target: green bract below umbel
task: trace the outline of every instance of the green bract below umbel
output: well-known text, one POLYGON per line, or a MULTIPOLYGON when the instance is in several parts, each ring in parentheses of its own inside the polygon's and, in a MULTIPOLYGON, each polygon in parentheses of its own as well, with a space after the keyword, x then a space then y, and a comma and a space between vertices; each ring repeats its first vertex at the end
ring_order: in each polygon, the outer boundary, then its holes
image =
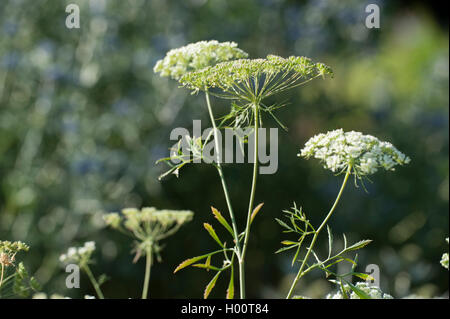
POLYGON ((380 167, 386 170, 394 170, 395 165, 402 165, 410 163, 410 158, 396 149, 391 143, 382 141, 371 135, 363 135, 362 133, 353 131, 349 132, 344 132, 342 128, 312 137, 298 155, 307 158, 313 157, 319 159, 323 164, 325 169, 329 169, 333 172, 340 172, 345 170, 351 165, 354 174, 359 177, 376 173, 380 167))
POLYGON ((178 81, 186 73, 202 69, 206 67, 214 65, 220 62, 243 58, 247 58, 248 54, 237 47, 237 43, 233 42, 226 42, 220 43, 215 40, 210 41, 202 41, 191 44, 175 49, 170 50, 163 59, 158 61, 154 68, 154 73, 160 73, 161 76, 168 76, 178 81))
POLYGON ((222 63, 193 72, 188 73, 181 77, 180 82, 186 87, 196 92, 200 90, 205 90, 217 88, 223 91, 227 95, 232 98, 240 98, 246 100, 262 99, 269 96, 283 91, 301 84, 318 76, 332 75, 331 69, 327 66, 321 63, 314 63, 310 58, 292 56, 288 58, 284 58, 274 55, 268 55, 266 59, 240 59, 222 63))

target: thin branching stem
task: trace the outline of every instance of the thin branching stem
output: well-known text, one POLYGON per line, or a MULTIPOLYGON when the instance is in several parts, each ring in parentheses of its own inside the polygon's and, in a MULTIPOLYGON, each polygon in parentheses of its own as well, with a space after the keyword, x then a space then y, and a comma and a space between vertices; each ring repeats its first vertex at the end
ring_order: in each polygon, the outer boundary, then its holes
POLYGON ((227 186, 223 172, 220 160, 219 152, 220 152, 218 139, 217 128, 214 117, 212 109, 208 90, 205 90, 205 94, 207 105, 208 110, 213 127, 214 135, 215 145, 217 152, 217 165, 215 165, 218 171, 225 197, 233 229, 233 233, 236 249, 236 253, 239 261, 241 258, 241 253, 239 241, 238 236, 239 235, 235 218, 227 186))
POLYGON ((307 250, 306 254, 303 260, 300 268, 291 286, 286 299, 290 299, 294 291, 296 285, 300 278, 304 275, 303 270, 312 251, 317 238, 321 230, 323 229, 335 210, 344 190, 348 180, 348 178, 351 174, 352 167, 353 166, 349 165, 341 187, 336 199, 332 207, 319 227, 315 232, 312 240, 310 245, 307 250))
POLYGON ((89 278, 97 294, 98 298, 103 299, 104 299, 104 296, 101 290, 100 286, 92 273, 88 265, 86 264, 82 267, 84 271, 85 271, 89 278))
POLYGON ((1 270, 0 281, 0 287, 1 287, 3 283, 4 271, 4 265, 2 262, 1 266, 1 270))
POLYGON ((247 249, 249 237, 251 221, 251 215, 253 210, 254 200, 256 189, 256 185, 258 173, 258 147, 259 111, 259 103, 255 101, 254 106, 254 136, 255 140, 254 145, 254 162, 253 169, 252 186, 250 195, 249 206, 247 215, 247 219, 243 244, 241 257, 239 261, 240 291, 240 295, 241 299, 245 299, 245 254, 247 249))
POLYGON ((142 294, 142 299, 147 299, 148 295, 149 285, 151 271, 152 261, 152 246, 151 244, 146 247, 146 264, 145 273, 144 284, 142 294))

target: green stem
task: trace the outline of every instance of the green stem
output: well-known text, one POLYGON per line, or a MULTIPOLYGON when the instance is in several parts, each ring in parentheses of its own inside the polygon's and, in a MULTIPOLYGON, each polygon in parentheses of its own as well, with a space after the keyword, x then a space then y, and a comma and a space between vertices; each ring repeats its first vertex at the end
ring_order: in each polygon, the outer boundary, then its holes
POLYGON ((0 287, 1 287, 3 283, 4 271, 4 265, 2 262, 1 266, 1 270, 0 281, 0 287))
POLYGON ((149 245, 146 250, 146 263, 145 274, 143 290, 142 295, 142 299, 147 299, 149 286, 150 275, 151 271, 152 259, 152 247, 153 246, 149 245))
MULTIPOLYGON (((221 182, 225 197, 232 225, 235 244, 236 246, 236 254, 240 260, 240 247, 238 237, 237 223, 236 222, 231 203, 226 182, 224 176, 221 164, 218 159, 216 165, 221 182)), ((217 128, 214 117, 211 105, 209 94, 207 90, 205 90, 205 94, 206 98, 207 106, 211 122, 213 126, 214 133, 215 147, 218 153, 220 152, 217 133, 217 128)))
POLYGON ((332 207, 319 227, 314 234, 313 238, 310 245, 307 250, 307 252, 303 260, 300 268, 291 286, 286 299, 290 299, 293 293, 295 287, 300 278, 303 276, 303 270, 310 255, 311 251, 312 251, 317 238, 320 232, 326 224, 330 218, 334 211, 340 199, 349 177, 351 173, 352 167, 353 166, 349 165, 345 176, 339 192, 335 201, 332 207))
POLYGON ((254 103, 254 131, 255 129, 254 136, 255 140, 254 145, 254 161, 253 170, 252 185, 247 216, 247 219, 244 238, 244 242, 242 248, 242 252, 239 261, 240 283, 240 295, 241 299, 245 299, 245 256, 248 244, 249 237, 250 231, 251 219, 251 215, 253 210, 254 200, 256 189, 256 185, 258 173, 258 144, 259 140, 258 136, 259 122, 259 103, 254 103))
POLYGON ((99 285, 97 281, 91 271, 88 265, 87 264, 82 267, 87 274, 97 294, 97 295, 100 299, 104 299, 104 297, 99 285))

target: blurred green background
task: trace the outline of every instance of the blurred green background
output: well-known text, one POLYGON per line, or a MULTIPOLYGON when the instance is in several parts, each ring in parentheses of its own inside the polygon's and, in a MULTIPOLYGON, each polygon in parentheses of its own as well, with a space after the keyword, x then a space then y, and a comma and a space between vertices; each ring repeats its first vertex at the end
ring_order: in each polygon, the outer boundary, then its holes
MULTIPOLYGON (((77 297, 94 293, 87 279, 83 276, 81 289, 66 290, 64 270, 57 257, 69 247, 92 239, 97 242, 95 274, 105 273, 111 278, 104 286, 105 296, 112 298, 139 297, 143 277, 144 260, 132 265, 131 242, 119 233, 104 228, 101 214, 127 207, 155 206, 159 208, 190 209, 196 213, 194 220, 166 242, 162 263, 153 267, 149 294, 155 298, 200 298, 212 274, 199 269, 188 269, 173 275, 173 269, 184 259, 201 254, 213 248, 214 244, 202 227, 203 222, 216 223, 208 208, 212 205, 227 213, 219 179, 213 167, 202 164, 184 168, 178 179, 173 176, 160 183, 156 178, 166 167, 153 163, 168 154, 170 131, 176 127, 191 127, 193 118, 208 122, 203 96, 192 96, 173 81, 159 78, 152 70, 154 64, 170 49, 201 40, 235 41, 254 58, 272 53, 283 56, 303 55, 330 65, 335 73, 334 79, 318 80, 277 97, 277 101, 289 101, 289 105, 276 113, 290 130, 279 134, 279 167, 276 174, 259 176, 256 200, 265 204, 254 225, 248 253, 247 272, 247 297, 280 298, 285 296, 295 271, 290 265, 291 254, 273 255, 285 237, 274 219, 295 202, 301 205, 316 226, 328 210, 337 193, 341 179, 322 169, 318 162, 299 159, 296 155, 308 138, 315 134, 338 128, 361 131, 391 142, 412 158, 411 164, 392 173, 380 172, 366 185, 368 193, 350 184, 330 224, 337 240, 344 231, 351 241, 369 238, 375 241, 359 253, 359 270, 363 272, 366 264, 377 264, 381 269, 381 288, 397 298, 414 293, 423 296, 448 296, 448 271, 439 265, 441 254, 449 250, 444 238, 449 236, 449 160, 448 156, 449 64, 448 17, 438 3, 377 1, 199 0, 94 0, 49 1, 3 0, 0 6, 0 240, 23 240, 33 248, 20 257, 41 283, 45 292, 77 297), (365 6, 374 2, 381 7, 381 29, 366 29, 365 6), (78 4, 81 10, 81 29, 65 28, 65 6, 70 3, 78 4)), ((251 164, 227 165, 225 171, 239 223, 243 229, 251 179, 251 164)), ((319 273, 312 273, 301 282, 297 293, 320 298, 335 288, 319 273)), ((227 280, 223 277, 210 297, 224 297, 227 280)), ((229 106, 222 101, 214 100, 217 115, 225 114, 229 106)), ((320 251, 326 248, 326 235, 319 240, 320 251)), ((266 118, 265 127, 276 127, 276 123, 266 118)))

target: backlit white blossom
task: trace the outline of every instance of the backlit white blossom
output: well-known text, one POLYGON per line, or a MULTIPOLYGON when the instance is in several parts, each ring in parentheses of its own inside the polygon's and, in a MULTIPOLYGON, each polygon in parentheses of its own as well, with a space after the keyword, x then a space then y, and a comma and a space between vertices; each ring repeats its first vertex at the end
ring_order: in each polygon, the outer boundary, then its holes
POLYGON ((75 263, 79 264, 88 263, 92 254, 95 250, 95 242, 91 241, 85 243, 82 247, 70 247, 65 254, 62 254, 59 259, 61 263, 75 263))
POLYGON ((202 41, 194 43, 175 49, 170 50, 163 59, 158 61, 154 68, 154 73, 160 73, 161 76, 168 76, 176 80, 178 80, 184 75, 189 72, 199 70, 203 68, 217 64, 217 63, 241 58, 246 58, 249 54, 238 48, 236 42, 225 42, 221 43, 215 40, 211 41, 202 41))
POLYGON ((307 158, 313 157, 319 159, 323 164, 324 168, 329 169, 333 172, 339 172, 345 170, 351 164, 354 173, 358 176, 370 175, 376 173, 380 167, 387 170, 394 170, 395 165, 402 165, 410 163, 410 158, 396 149, 391 143, 379 140, 371 135, 363 135, 362 133, 353 131, 349 132, 344 132, 341 128, 324 134, 318 134, 310 139, 298 155, 307 158))

